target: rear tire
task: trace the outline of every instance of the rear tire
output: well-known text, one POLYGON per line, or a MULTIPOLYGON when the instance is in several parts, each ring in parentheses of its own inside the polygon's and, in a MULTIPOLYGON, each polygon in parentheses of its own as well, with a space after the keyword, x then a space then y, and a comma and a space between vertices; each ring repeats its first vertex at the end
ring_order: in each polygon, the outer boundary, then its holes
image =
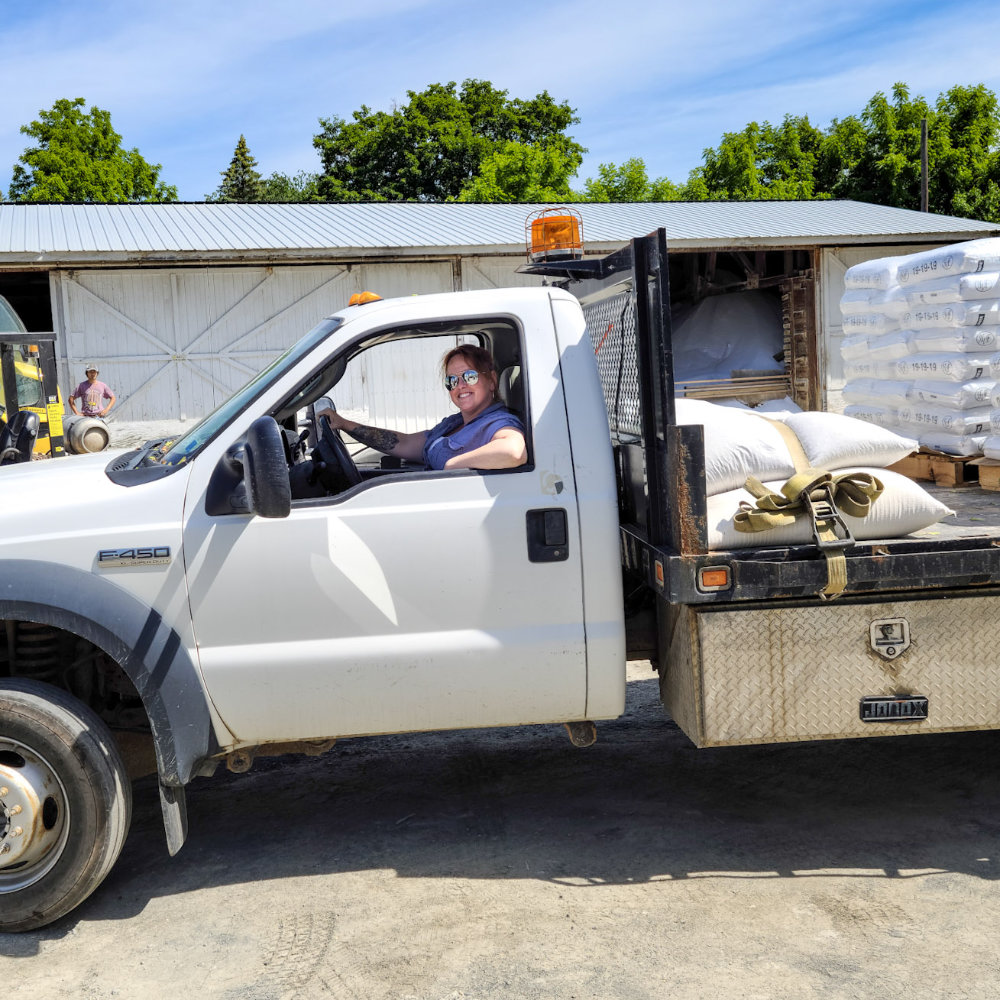
POLYGON ((7 677, 0 680, 0 932, 38 929, 64 915, 85 900, 109 873, 124 844, 131 817, 131 788, 121 756, 109 728, 92 710, 59 688, 38 681, 7 677))

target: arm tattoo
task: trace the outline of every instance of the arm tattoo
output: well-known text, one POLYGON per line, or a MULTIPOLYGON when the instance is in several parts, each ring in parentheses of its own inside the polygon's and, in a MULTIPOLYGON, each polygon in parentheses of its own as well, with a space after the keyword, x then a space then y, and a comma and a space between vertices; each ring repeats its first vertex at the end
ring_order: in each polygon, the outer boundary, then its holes
POLYGON ((396 432, 359 424, 353 429, 347 432, 357 441, 384 453, 390 454, 400 441, 396 432))

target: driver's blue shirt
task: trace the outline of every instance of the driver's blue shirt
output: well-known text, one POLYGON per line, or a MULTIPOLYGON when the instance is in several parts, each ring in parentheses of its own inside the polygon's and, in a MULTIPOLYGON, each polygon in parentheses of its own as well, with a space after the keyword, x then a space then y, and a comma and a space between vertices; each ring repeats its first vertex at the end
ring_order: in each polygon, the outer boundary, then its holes
POLYGON ((462 414, 458 412, 447 417, 427 432, 423 453, 423 461, 428 468, 440 470, 450 458, 478 448, 488 443, 499 430, 509 427, 524 433, 524 426, 521 420, 502 403, 497 402, 488 407, 468 424, 464 424, 462 414))

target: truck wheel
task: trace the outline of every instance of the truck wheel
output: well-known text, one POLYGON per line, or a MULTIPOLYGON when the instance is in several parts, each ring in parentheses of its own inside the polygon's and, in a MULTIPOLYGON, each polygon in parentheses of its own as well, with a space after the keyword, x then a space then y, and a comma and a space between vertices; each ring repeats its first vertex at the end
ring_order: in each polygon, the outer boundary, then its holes
POLYGON ((90 895, 110 871, 124 844, 131 816, 131 788, 120 753, 107 726, 94 712, 61 689, 44 683, 18 678, 1 678, 0 683, 0 931, 23 931, 42 927, 70 911, 90 895))

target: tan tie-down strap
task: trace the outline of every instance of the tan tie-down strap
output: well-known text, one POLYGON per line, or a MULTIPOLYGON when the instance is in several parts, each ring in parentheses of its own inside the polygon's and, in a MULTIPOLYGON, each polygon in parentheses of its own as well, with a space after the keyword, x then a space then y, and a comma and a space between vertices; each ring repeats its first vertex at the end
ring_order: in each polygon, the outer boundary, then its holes
POLYGON ((828 579, 822 595, 829 598, 837 597, 847 586, 847 576, 845 550, 854 544, 854 540, 840 512, 855 517, 865 517, 884 490, 882 482, 871 473, 853 472, 836 476, 823 470, 807 469, 792 476, 776 494, 754 477, 748 477, 745 487, 756 499, 756 506, 742 501, 733 521, 736 529, 743 532, 754 532, 790 524, 802 516, 810 519, 815 542, 827 559, 828 579))
POLYGON ((792 429, 783 422, 766 417, 761 414, 756 414, 766 421, 779 432, 789 452, 796 473, 804 472, 810 468, 810 463, 798 437, 792 429))

